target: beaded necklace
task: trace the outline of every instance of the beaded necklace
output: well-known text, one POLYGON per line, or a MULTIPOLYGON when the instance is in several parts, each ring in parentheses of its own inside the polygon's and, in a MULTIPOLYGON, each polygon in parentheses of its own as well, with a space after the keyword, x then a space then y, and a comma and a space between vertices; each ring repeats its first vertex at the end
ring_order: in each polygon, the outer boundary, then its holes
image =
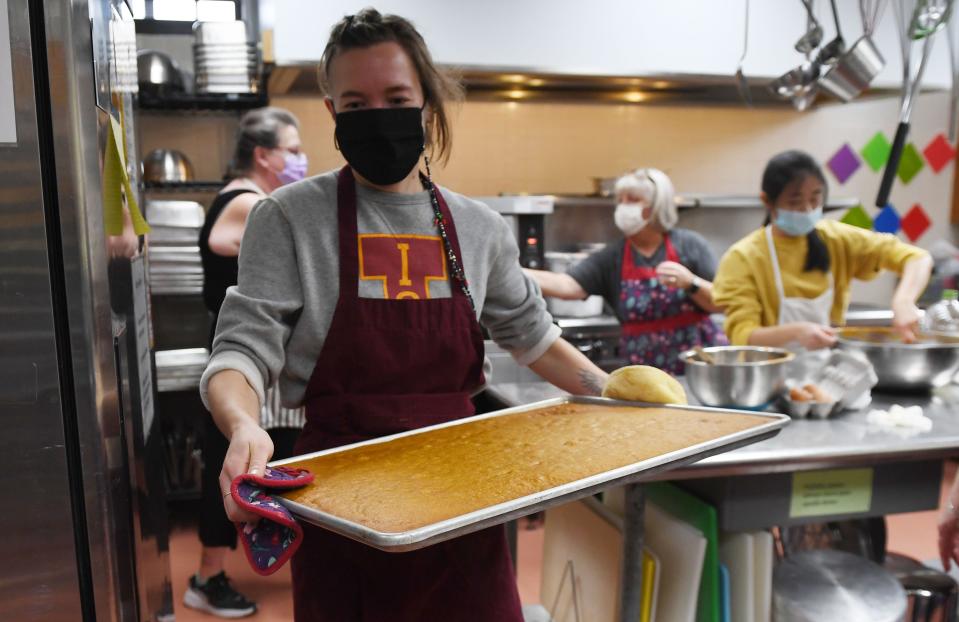
POLYGON ((476 307, 468 285, 464 270, 451 244, 446 227, 446 220, 442 213, 437 196, 435 186, 432 181, 428 157, 424 156, 426 168, 426 175, 420 174, 420 180, 424 187, 429 193, 434 215, 434 225, 438 230, 444 246, 453 280, 458 283, 475 313, 476 307))

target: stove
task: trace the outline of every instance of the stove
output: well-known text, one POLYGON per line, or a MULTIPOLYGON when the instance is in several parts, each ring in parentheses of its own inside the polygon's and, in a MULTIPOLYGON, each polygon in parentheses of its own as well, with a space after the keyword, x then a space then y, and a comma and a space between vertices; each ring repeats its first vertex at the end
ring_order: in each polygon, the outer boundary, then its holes
POLYGON ((612 315, 604 314, 599 316, 570 318, 555 317, 554 321, 563 330, 563 337, 599 367, 605 371, 609 372, 625 365, 625 360, 619 355, 619 346, 621 331, 621 326, 617 318, 612 315))

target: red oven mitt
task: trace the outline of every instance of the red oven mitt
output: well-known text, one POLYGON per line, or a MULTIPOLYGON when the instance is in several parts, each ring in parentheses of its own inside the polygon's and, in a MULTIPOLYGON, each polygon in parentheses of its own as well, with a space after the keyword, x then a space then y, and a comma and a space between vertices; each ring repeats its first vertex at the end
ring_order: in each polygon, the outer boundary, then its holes
POLYGON ((294 554, 302 542, 303 531, 290 512, 270 494, 270 490, 283 490, 301 487, 313 481, 313 474, 306 470, 279 466, 266 468, 263 475, 244 474, 236 477, 232 482, 231 491, 233 498, 240 507, 261 517, 256 523, 236 523, 237 529, 249 562, 256 573, 265 576, 274 573, 294 554))

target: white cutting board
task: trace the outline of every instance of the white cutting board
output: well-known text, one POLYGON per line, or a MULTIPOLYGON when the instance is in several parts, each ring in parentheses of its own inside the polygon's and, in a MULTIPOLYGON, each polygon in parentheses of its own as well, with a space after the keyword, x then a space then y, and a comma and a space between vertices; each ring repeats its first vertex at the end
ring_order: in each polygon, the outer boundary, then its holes
MULTIPOLYGON (((546 514, 541 582, 541 604, 551 612, 553 622, 575 622, 576 618, 572 587, 575 581, 582 622, 618 622, 619 594, 623 543, 621 522, 603 517, 582 502, 574 502, 548 510, 546 514), (572 560, 572 578, 566 568, 572 560)), ((647 547, 643 548, 657 569, 653 576, 653 585, 649 600, 644 603, 650 610, 649 621, 657 620, 656 613, 657 593, 660 588, 659 558, 647 547)))
POLYGON ((621 571, 622 549, 622 537, 619 529, 579 502, 572 502, 546 511, 541 585, 541 604, 551 612, 553 622, 576 622, 572 585, 569 573, 564 577, 568 562, 572 561, 572 567, 581 613, 581 622, 615 622, 618 603, 617 597, 621 571))
POLYGON ((706 549, 706 539, 701 532, 651 503, 647 503, 645 510, 645 543, 660 558, 659 589, 655 618, 656 622, 695 622, 697 602, 706 549))
POLYGON ((752 533, 734 533, 722 532, 719 537, 719 558, 722 564, 726 566, 729 572, 730 582, 730 607, 731 619, 737 622, 755 622, 754 617, 756 602, 754 591, 755 581, 755 571, 754 538, 752 533))
POLYGON ((771 614, 774 556, 774 544, 772 534, 767 531, 753 532, 754 574, 754 601, 755 605, 753 618, 754 622, 771 622, 771 614))

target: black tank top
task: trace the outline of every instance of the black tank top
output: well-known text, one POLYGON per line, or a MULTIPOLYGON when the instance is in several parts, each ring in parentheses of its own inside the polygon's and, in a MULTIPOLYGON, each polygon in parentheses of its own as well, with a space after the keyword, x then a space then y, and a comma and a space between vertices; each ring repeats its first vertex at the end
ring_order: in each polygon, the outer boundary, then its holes
POLYGON ((251 193, 257 194, 253 190, 241 188, 220 193, 215 197, 206 214, 205 221, 201 229, 198 243, 200 252, 204 276, 203 293, 204 303, 212 315, 209 344, 212 348, 212 341, 215 330, 217 318, 228 288, 237 284, 238 276, 238 258, 224 256, 212 252, 209 246, 209 236, 215 223, 226 206, 234 199, 242 194, 251 193))

